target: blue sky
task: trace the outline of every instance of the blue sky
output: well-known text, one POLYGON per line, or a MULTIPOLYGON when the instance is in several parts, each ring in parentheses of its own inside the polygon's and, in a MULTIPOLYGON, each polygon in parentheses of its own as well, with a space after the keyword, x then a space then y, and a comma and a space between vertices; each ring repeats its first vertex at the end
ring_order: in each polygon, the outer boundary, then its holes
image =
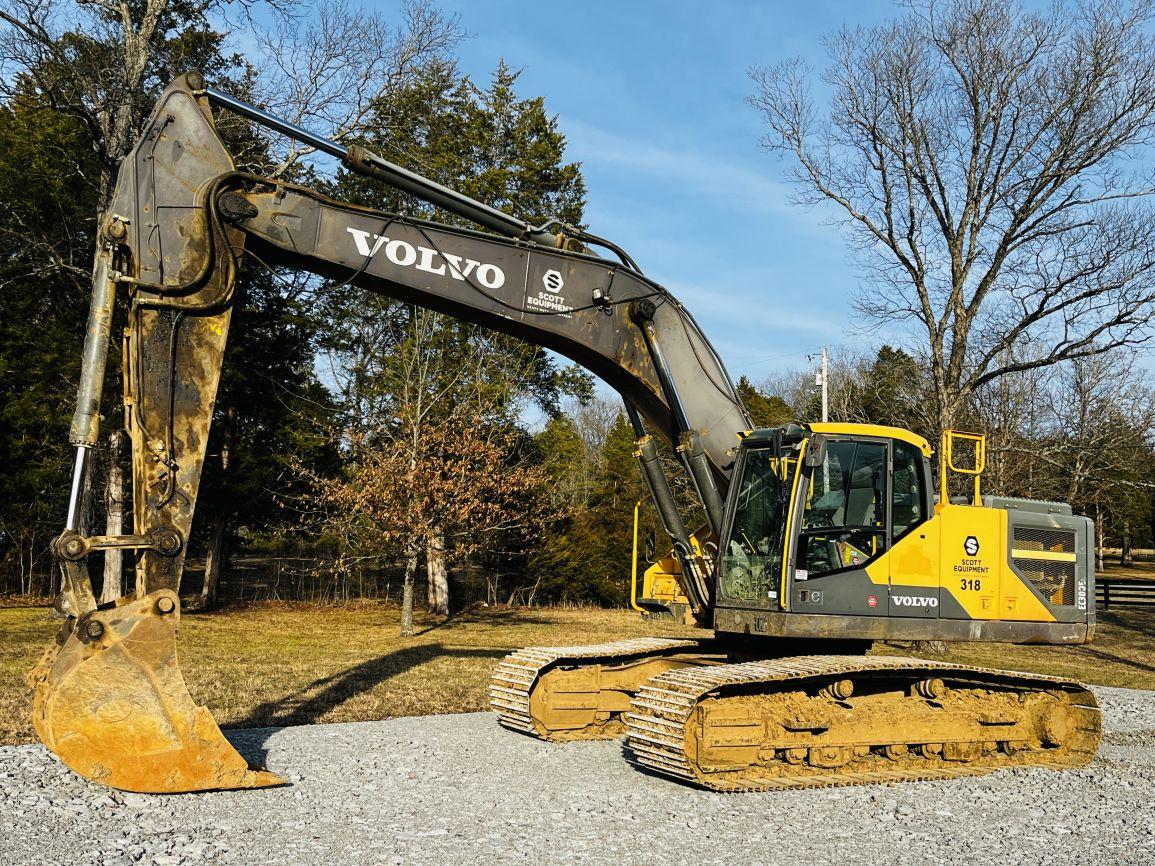
POLYGON ((783 166, 758 145, 763 129, 756 111, 744 102, 752 89, 747 68, 798 54, 820 69, 825 64, 821 37, 843 25, 868 25, 897 12, 891 3, 585 2, 579 5, 451 0, 439 6, 456 15, 471 36, 459 49, 463 70, 483 82, 501 57, 523 72, 518 91, 523 95, 543 95, 569 141, 568 156, 581 162, 588 189, 587 221, 592 231, 623 245, 647 272, 687 304, 722 355, 733 377, 745 375, 756 381, 781 369, 808 367, 805 356, 825 344, 835 349, 855 341, 856 322, 847 300, 860 284, 837 229, 825 223, 828 212, 791 206, 783 166))
MULTIPOLYGON (((883 336, 866 336, 849 302, 860 283, 838 228, 827 223, 834 211, 793 206, 783 164, 758 144, 765 130, 756 110, 745 102, 753 90, 748 68, 801 54, 818 71, 826 65, 822 38, 845 24, 869 26, 903 11, 886 0, 785 2, 642 2, 590 0, 577 5, 496 0, 434 0, 443 12, 457 16, 468 36, 456 50, 463 70, 483 85, 501 59, 522 72, 517 91, 524 97, 542 96, 568 140, 567 158, 582 163, 587 189, 586 221, 591 231, 623 246, 650 277, 660 281, 688 306, 722 356, 733 378, 744 375, 756 382, 783 370, 810 368, 807 356, 828 348, 871 349, 883 336)), ((391 17, 400 10, 401 0, 366 0, 366 6, 391 17)), ((250 50, 242 30, 233 34, 239 48, 250 50)), ((888 342, 901 342, 899 332, 889 332, 888 342)))

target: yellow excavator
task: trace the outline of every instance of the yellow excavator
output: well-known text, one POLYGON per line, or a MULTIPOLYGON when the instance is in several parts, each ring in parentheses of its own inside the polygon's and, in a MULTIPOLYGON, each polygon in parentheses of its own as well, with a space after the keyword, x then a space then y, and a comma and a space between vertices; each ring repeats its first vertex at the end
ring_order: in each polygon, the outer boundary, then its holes
POLYGON ((935 661, 866 655, 873 641, 920 640, 1082 644, 1093 636, 1092 524, 1061 504, 981 496, 982 438, 948 431, 942 444, 936 495, 929 442, 900 428, 817 423, 754 430, 718 355, 686 309, 615 244, 559 222, 537 227, 432 182, 357 145, 344 148, 208 86, 193 72, 169 85, 121 168, 113 201, 101 223, 78 401, 70 436, 77 454, 65 529, 53 544, 63 572, 60 634, 33 673, 35 727, 43 742, 77 773, 113 787, 148 793, 273 786, 282 779, 246 763, 187 692, 176 657, 181 581, 241 257, 310 272, 499 330, 570 357, 621 393, 636 439, 638 462, 674 553, 652 576, 666 575, 665 597, 642 597, 651 610, 679 604, 710 639, 647 638, 586 647, 538 647, 515 652, 497 666, 491 685, 491 705, 505 727, 553 741, 626 735, 629 759, 649 770, 717 790, 755 790, 958 777, 1010 766, 1064 768, 1088 763, 1100 738, 1100 714, 1091 691, 1072 680, 935 661), (402 189, 480 226, 474 231, 335 201, 308 188, 239 171, 215 130, 213 110, 232 112, 340 159, 347 169, 402 189), (87 467, 97 443, 108 346, 118 292, 129 302, 123 347, 125 425, 132 448, 132 534, 91 535, 84 524, 87 467), (90 553, 125 550, 135 565, 135 591, 111 604, 97 604, 87 570, 90 553), (691 535, 683 522, 659 457, 658 438, 673 447, 704 509, 708 526, 691 535), (947 495, 951 475, 973 476, 973 494, 960 500, 947 495))

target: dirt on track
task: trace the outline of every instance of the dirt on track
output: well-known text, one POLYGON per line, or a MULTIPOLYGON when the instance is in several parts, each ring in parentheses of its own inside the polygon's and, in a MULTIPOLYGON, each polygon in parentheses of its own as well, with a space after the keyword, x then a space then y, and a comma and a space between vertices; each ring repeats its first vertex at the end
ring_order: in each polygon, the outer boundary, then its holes
POLYGON ((104 866, 200 864, 457 864, 522 863, 651 864, 816 863, 925 864, 1155 864, 1155 692, 1096 688, 1105 712, 1103 746, 1091 767, 1073 771, 1014 770, 957 781, 738 795, 714 794, 644 774, 626 764, 617 741, 550 745, 501 729, 490 713, 402 718, 388 721, 227 732, 244 753, 290 779, 281 789, 169 796, 125 795, 86 782, 69 773, 39 746, 0 747, 0 863, 104 866))

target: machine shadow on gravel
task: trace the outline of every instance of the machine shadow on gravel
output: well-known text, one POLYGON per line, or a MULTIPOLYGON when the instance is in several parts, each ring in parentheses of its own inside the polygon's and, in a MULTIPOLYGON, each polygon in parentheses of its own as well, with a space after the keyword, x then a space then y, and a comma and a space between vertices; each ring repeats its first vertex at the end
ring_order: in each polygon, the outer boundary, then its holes
POLYGON ((318 679, 293 694, 260 704, 225 735, 246 759, 263 766, 267 755, 266 742, 271 735, 285 726, 315 724, 331 711, 353 696, 366 692, 383 682, 437 658, 504 657, 506 649, 453 648, 437 643, 403 648, 366 661, 339 673, 318 679))

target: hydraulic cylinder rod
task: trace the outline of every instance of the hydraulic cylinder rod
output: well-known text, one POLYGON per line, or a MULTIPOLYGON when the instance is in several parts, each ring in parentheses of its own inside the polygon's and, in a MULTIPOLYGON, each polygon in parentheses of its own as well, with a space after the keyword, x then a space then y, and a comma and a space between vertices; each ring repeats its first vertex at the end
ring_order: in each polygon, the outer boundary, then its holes
POLYGON ((94 268, 92 293, 82 360, 82 366, 76 407, 71 426, 69 440, 74 446, 92 448, 99 443, 100 410, 115 296, 116 284, 109 277, 111 252, 107 250, 100 250, 94 268))
POLYGON ((395 164, 359 145, 345 146, 316 134, 212 87, 206 87, 204 91, 211 103, 247 118, 263 126, 339 159, 353 172, 376 179, 480 225, 503 236, 528 240, 541 245, 556 247, 558 243, 556 235, 536 229, 528 223, 395 164))
POLYGON ((80 445, 76 447, 68 507, 64 529, 78 532, 82 529, 80 525, 83 507, 83 498, 85 491, 87 469, 90 450, 88 446, 80 445))
POLYGON ((665 530, 672 540, 686 579, 683 583, 683 590, 690 601, 692 611, 697 616, 706 606, 706 583, 694 558, 694 553, 689 534, 678 510, 666 475, 661 465, 656 441, 645 430, 640 416, 635 408, 626 401, 626 413, 635 434, 635 454, 655 506, 665 530))
POLYGON ((79 531, 81 519, 85 509, 86 477, 90 451, 99 441, 100 413, 116 289, 116 283, 110 278, 111 250, 101 248, 97 254, 93 276, 93 287, 83 352, 76 407, 71 425, 69 440, 76 448, 72 480, 65 526, 67 530, 79 531))
POLYGON ((712 529, 717 536, 721 536, 724 507, 721 496, 707 458, 699 431, 694 429, 681 432, 677 450, 688 468, 706 512, 712 529))

